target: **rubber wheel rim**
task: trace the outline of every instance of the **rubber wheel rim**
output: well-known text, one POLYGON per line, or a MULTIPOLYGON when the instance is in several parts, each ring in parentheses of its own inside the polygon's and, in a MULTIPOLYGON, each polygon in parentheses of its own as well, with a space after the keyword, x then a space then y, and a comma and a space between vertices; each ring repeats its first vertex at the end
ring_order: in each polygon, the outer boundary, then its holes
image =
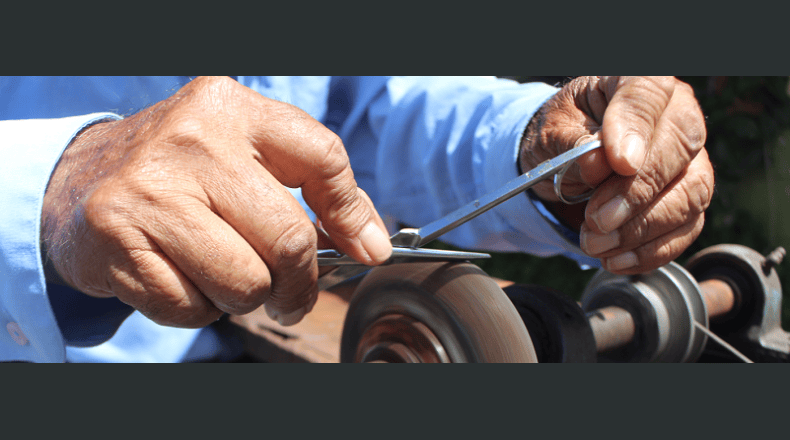
POLYGON ((526 327, 512 303, 499 286, 478 267, 470 263, 407 263, 378 267, 372 270, 361 282, 350 301, 343 329, 340 358, 341 362, 435 362, 536 363, 537 357, 526 327), (401 327, 398 331, 391 331, 392 322, 401 327))
POLYGON ((539 362, 544 363, 593 363, 597 361, 597 356, 595 337, 586 314, 578 304, 568 296, 557 290, 543 286, 527 284, 514 284, 503 289, 516 308, 532 338, 539 362))

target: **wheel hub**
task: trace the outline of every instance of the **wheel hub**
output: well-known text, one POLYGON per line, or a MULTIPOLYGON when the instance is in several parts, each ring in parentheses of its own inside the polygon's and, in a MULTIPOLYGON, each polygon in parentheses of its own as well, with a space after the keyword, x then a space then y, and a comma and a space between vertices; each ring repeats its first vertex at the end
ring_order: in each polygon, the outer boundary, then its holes
POLYGON ((450 359, 436 335, 424 324, 411 317, 400 314, 389 314, 378 319, 365 330, 359 342, 355 362, 423 363, 449 363, 450 359))

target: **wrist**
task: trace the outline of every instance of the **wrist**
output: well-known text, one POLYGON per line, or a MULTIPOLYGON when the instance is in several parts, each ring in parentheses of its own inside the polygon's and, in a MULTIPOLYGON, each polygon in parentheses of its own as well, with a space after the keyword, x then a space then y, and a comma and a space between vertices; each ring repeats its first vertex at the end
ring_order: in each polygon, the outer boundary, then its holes
POLYGON ((61 285, 71 285, 63 274, 63 269, 58 262, 68 255, 76 232, 75 217, 73 213, 79 210, 80 202, 89 186, 85 180, 90 178, 88 173, 83 171, 85 153, 108 128, 116 122, 105 119, 82 128, 71 140, 62 153, 51 174, 45 190, 42 207, 40 236, 42 260, 46 282, 61 285))
MULTIPOLYGON (((555 151, 551 152, 547 146, 549 143, 545 138, 545 134, 546 115, 554 97, 541 106, 531 119, 526 128, 523 134, 520 146, 518 165, 520 175, 536 167, 543 162, 551 159, 556 156, 559 152, 555 151)), ((533 195, 538 197, 544 203, 547 208, 556 202, 560 202, 554 191, 551 178, 538 183, 531 188, 533 195)))
MULTIPOLYGON (((520 174, 529 171, 541 163, 554 157, 558 153, 549 151, 546 146, 548 144, 543 134, 546 121, 546 115, 551 105, 552 100, 549 100, 535 113, 525 129, 520 146, 518 165, 520 174)), ((576 232, 580 231, 581 226, 585 219, 586 202, 569 205, 559 200, 554 191, 552 179, 547 179, 535 185, 530 191, 531 195, 539 200, 548 211, 561 223, 566 227, 576 232)))
POLYGON ((541 161, 536 161, 538 147, 541 143, 539 137, 545 122, 545 110, 547 103, 544 103, 535 113, 530 120, 527 125, 522 136, 519 153, 519 172, 523 173, 535 167, 541 161))

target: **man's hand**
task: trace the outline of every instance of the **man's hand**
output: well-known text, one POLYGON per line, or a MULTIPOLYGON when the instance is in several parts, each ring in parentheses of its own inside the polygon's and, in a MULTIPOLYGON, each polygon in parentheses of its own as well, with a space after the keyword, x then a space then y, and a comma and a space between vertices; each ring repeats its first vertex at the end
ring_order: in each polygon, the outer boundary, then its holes
POLYGON ((597 138, 602 141, 603 148, 587 154, 565 175, 562 190, 564 196, 580 195, 591 188, 597 188, 585 207, 562 206, 554 193, 551 180, 543 182, 533 190, 556 214, 581 231, 581 247, 587 254, 601 259, 604 268, 614 273, 635 274, 652 270, 677 258, 700 234, 704 221, 704 211, 711 201, 714 183, 712 167, 704 147, 706 135, 704 118, 690 86, 671 77, 581 77, 570 82, 542 107, 530 123, 523 142, 520 160, 522 169, 526 170, 569 149, 597 138))
POLYGON ((390 257, 391 247, 384 225, 366 194, 356 185, 343 144, 337 136, 297 107, 271 100, 227 78, 196 78, 170 98, 125 120, 97 124, 83 131, 66 150, 52 177, 44 199, 42 235, 47 254, 58 274, 70 285, 93 297, 117 297, 159 324, 182 327, 202 327, 221 317, 222 313, 245 314, 264 304, 268 315, 285 325, 296 323, 312 309, 317 297, 317 240, 322 236, 286 187, 299 187, 337 249, 366 264, 378 264, 390 257))

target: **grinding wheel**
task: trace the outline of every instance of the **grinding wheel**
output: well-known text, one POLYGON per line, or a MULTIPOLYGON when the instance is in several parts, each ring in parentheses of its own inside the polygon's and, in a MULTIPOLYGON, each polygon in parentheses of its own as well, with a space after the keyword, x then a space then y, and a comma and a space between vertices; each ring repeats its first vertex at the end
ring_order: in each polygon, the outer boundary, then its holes
POLYGON ((376 267, 361 282, 350 301, 343 329, 340 358, 341 362, 426 362, 430 363, 475 362, 499 363, 514 362, 537 362, 537 356, 526 328, 514 306, 499 286, 478 267, 470 263, 408 263, 376 267))

